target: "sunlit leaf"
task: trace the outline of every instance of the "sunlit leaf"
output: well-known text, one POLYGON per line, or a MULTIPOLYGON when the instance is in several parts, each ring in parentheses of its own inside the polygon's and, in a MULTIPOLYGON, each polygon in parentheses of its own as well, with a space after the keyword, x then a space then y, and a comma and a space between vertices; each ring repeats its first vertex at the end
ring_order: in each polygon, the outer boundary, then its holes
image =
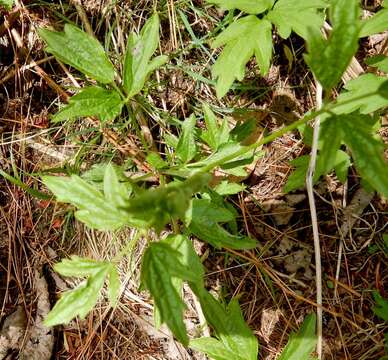
POLYGON ((360 37, 364 37, 383 32, 387 30, 388 30, 388 8, 386 7, 380 10, 373 16, 372 17, 362 21, 362 26, 361 30, 360 37))
MULTIPOLYGON (((140 225, 139 222, 135 222, 130 216, 122 207, 126 202, 128 197, 125 194, 122 186, 115 181, 109 182, 106 187, 110 186, 110 193, 115 193, 114 197, 108 195, 110 200, 108 201, 104 193, 77 175, 72 175, 71 177, 47 176, 41 177, 44 183, 54 194, 58 201, 72 204, 78 208, 75 214, 76 218, 91 227, 102 230, 114 230, 126 225, 140 225), (117 197, 120 193, 123 197, 121 198, 117 197)), ((113 170, 110 164, 106 170, 107 174, 113 170)), ((111 179, 111 176, 106 177, 111 179)))
POLYGON ((307 40, 309 52, 305 57, 307 63, 316 77, 325 89, 330 89, 336 86, 358 48, 358 40, 360 28, 360 9, 358 0, 337 0, 332 3, 330 10, 330 17, 333 27, 328 39, 326 40, 321 33, 319 28, 311 28, 307 40))
POLYGON ((382 55, 377 55, 366 59, 365 61, 366 63, 367 64, 372 67, 376 67, 381 71, 388 73, 388 56, 381 54, 382 55))
POLYGON ((141 91, 149 75, 155 70, 168 61, 167 56, 160 56, 151 60, 152 57, 158 47, 159 39, 159 28, 160 24, 158 15, 154 14, 144 25, 139 35, 132 33, 129 36, 124 64, 124 81, 123 85, 129 96, 133 96, 141 91))
POLYGON ((47 44, 46 51, 53 54, 56 58, 67 64, 72 66, 86 75, 102 83, 107 84, 114 81, 115 73, 114 67, 107 57, 101 44, 93 37, 73 25, 66 24, 64 28, 64 32, 56 32, 41 28, 38 31, 40 36, 44 39, 47 44))
POLYGON ((309 33, 312 29, 319 30, 323 24, 324 19, 323 14, 318 12, 318 10, 327 7, 327 2, 320 0, 301 1, 299 0, 278 0, 273 9, 267 15, 268 20, 275 24, 281 37, 285 39, 289 37, 292 30, 305 39, 306 39, 309 33))
POLYGON ((363 114, 367 114, 384 108, 388 106, 388 98, 381 92, 381 88, 387 80, 385 77, 377 76, 373 74, 364 74, 355 79, 348 82, 345 86, 346 91, 342 91, 337 100, 338 105, 333 111, 337 114, 347 114, 352 112, 358 110, 363 114))
POLYGON ((214 4, 225 10, 230 10, 237 9, 245 12, 251 14, 258 14, 263 12, 272 7, 274 0, 207 0, 208 3, 214 4))
POLYGON ((298 333, 292 333, 285 348, 283 350, 278 360, 311 360, 311 355, 315 348, 317 341, 317 337, 315 333, 316 321, 316 314, 309 314, 305 319, 298 333))
MULTIPOLYGON (((69 259, 64 259, 53 267, 55 271, 64 276, 87 277, 87 280, 74 289, 63 293, 59 300, 46 317, 45 322, 45 326, 54 326, 60 324, 66 324, 77 316, 83 319, 96 304, 107 275, 111 273, 114 268, 112 264, 108 262, 82 258, 74 256, 69 259)), ((111 276, 109 275, 110 281, 110 287, 112 286, 111 276)), ((118 279, 116 279, 116 284, 116 288, 118 279)), ((115 302, 111 301, 112 305, 115 302)))
POLYGON ((197 147, 196 145, 194 131, 196 123, 196 118, 194 114, 184 121, 182 126, 182 130, 176 150, 177 155, 183 163, 186 163, 193 159, 197 153, 197 147))
POLYGON ((76 95, 69 99, 69 104, 66 106, 53 116, 52 121, 54 123, 78 117, 97 116, 102 121, 112 120, 121 114, 123 103, 119 94, 114 90, 107 90, 100 87, 88 87, 83 89, 76 95))
POLYGON ((260 72, 263 76, 268 72, 272 53, 272 44, 271 23, 266 20, 261 20, 254 16, 250 15, 237 20, 233 23, 216 38, 212 44, 212 48, 216 48, 225 45, 225 46, 212 68, 213 78, 217 80, 216 89, 218 98, 222 98, 226 94, 236 79, 241 81, 244 77, 245 71, 245 67, 251 57, 255 55, 258 64, 260 68, 260 72))
POLYGON ((180 253, 169 245, 163 242, 150 244, 143 257, 141 272, 141 279, 142 285, 148 289, 153 297, 160 314, 161 322, 166 323, 178 340, 187 346, 188 340, 185 326, 183 320, 183 311, 185 307, 181 294, 177 293, 176 289, 172 282, 172 277, 197 283, 201 280, 201 275, 194 272, 180 261, 180 253))

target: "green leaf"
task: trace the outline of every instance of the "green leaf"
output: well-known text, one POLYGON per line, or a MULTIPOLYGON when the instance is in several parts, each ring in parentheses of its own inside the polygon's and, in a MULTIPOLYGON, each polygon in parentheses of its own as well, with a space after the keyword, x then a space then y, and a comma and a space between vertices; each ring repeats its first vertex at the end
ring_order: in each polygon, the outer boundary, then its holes
POLYGON ((205 159, 190 165, 197 167, 208 166, 216 167, 217 166, 221 166, 224 168, 233 169, 231 168, 241 166, 241 164, 250 164, 252 159, 254 155, 254 151, 247 151, 246 155, 240 156, 235 155, 237 152, 245 150, 247 147, 243 146, 238 143, 234 142, 229 142, 221 145, 216 152, 212 154, 205 159))
POLYGON ((138 226, 142 225, 132 219, 128 213, 123 209, 123 205, 127 203, 128 196, 121 185, 117 182, 114 179, 109 173, 113 171, 110 164, 106 169, 106 183, 103 188, 111 187, 108 193, 104 194, 93 186, 78 176, 74 175, 70 177, 60 177, 46 176, 42 177, 44 184, 52 191, 59 201, 72 204, 78 208, 75 214, 76 218, 85 223, 90 227, 102 230, 114 230, 126 225, 138 226), (122 198, 118 198, 118 194, 122 194, 122 198), (117 194, 112 198, 112 193, 117 194), (113 181, 108 180, 113 178, 113 181), (109 200, 105 197, 108 196, 109 200))
POLYGON ((158 46, 159 40, 159 28, 160 24, 158 15, 155 13, 144 25, 139 35, 134 33, 129 36, 124 64, 124 68, 123 85, 129 96, 132 97, 141 91, 149 75, 155 70, 167 62, 168 58, 167 56, 160 56, 150 61, 158 46))
POLYGON ((376 67, 381 71, 388 73, 388 56, 381 54, 382 55, 377 55, 366 59, 365 62, 365 63, 369 65, 369 66, 376 67))
POLYGON ((230 10, 237 9, 245 12, 251 14, 259 14, 271 8, 275 0, 207 0, 208 3, 214 4, 218 6, 224 10, 230 10))
POLYGON ((324 19, 323 14, 318 12, 318 9, 322 9, 327 7, 327 3, 322 0, 312 0, 308 1, 292 0, 278 0, 273 9, 268 13, 267 18, 274 24, 275 24, 281 37, 285 39, 289 37, 292 31, 296 32, 300 37, 306 39, 311 29, 319 30, 323 24, 324 19))
POLYGON ((145 225, 143 226, 155 227, 157 231, 161 231, 165 225, 175 219, 184 218, 186 212, 189 207, 192 195, 202 190, 209 182, 212 177, 208 174, 198 174, 189 178, 183 182, 174 182, 158 188, 140 192, 137 196, 131 199, 126 209, 133 219, 137 219, 145 225))
POLYGON ((225 95, 232 85, 235 79, 242 81, 245 73, 245 66, 254 54, 260 68, 260 72, 263 76, 268 72, 272 53, 272 34, 271 32, 272 26, 270 22, 266 20, 260 20, 255 16, 251 15, 241 18, 233 23, 214 40, 211 47, 216 48, 225 45, 225 46, 212 68, 212 72, 213 78, 217 80, 216 87, 217 95, 220 99, 225 95))
POLYGON ((176 154, 180 159, 184 163, 186 163, 193 159, 197 153, 197 148, 195 140, 194 131, 196 123, 196 118, 194 114, 187 119, 183 122, 182 128, 182 132, 176 150, 176 154))
POLYGON ((243 236, 233 235, 220 225, 219 223, 225 223, 234 220, 234 214, 225 208, 219 206, 207 199, 194 199, 192 202, 192 207, 187 215, 191 220, 189 227, 189 231, 193 233, 197 237, 202 240, 208 242, 212 245, 217 248, 225 247, 235 249, 250 249, 257 246, 257 242, 249 237, 243 236))
POLYGON ((283 189, 284 192, 286 193, 300 189, 305 188, 306 175, 309 164, 310 158, 308 155, 304 155, 290 161, 290 165, 295 167, 294 171, 288 176, 287 182, 283 189))
POLYGON ((108 275, 109 279, 108 296, 110 303, 111 306, 113 307, 117 305, 118 300, 120 293, 120 284, 121 286, 119 275, 116 266, 110 263, 108 275))
POLYGON ((107 267, 110 263, 98 261, 86 258, 82 258, 77 256, 71 256, 71 259, 63 259, 58 263, 54 265, 54 270, 58 273, 63 276, 70 277, 84 277, 96 275, 99 272, 107 267))
POLYGON ((282 352, 278 360, 311 360, 311 355, 315 348, 317 341, 317 337, 315 333, 316 321, 316 314, 309 314, 305 319, 299 332, 297 333, 292 333, 286 346, 282 352))
POLYGON ((109 274, 110 280, 110 288, 112 284, 111 272, 114 267, 111 263, 103 261, 98 261, 73 256, 69 259, 64 259, 53 267, 55 271, 64 276, 88 277, 87 281, 81 284, 73 290, 68 291, 64 293, 54 307, 49 313, 45 321, 45 326, 54 326, 60 324, 66 324, 78 315, 83 319, 91 309, 95 306, 107 275, 109 274))
POLYGON ((180 256, 179 260, 183 265, 191 270, 196 276, 198 280, 195 283, 196 286, 203 286, 204 269, 200 259, 195 251, 192 243, 187 236, 183 235, 171 235, 162 241, 168 244, 171 248, 179 252, 180 256))
POLYGON ((349 155, 345 152, 341 150, 338 150, 336 154, 336 158, 334 166, 335 171, 337 178, 342 182, 340 183, 345 183, 347 179, 348 175, 348 171, 351 165, 351 159, 349 155))
POLYGON ((318 28, 312 28, 310 33, 307 38, 309 53, 305 55, 305 60, 318 80, 322 85, 324 89, 330 89, 336 86, 358 48, 358 39, 360 28, 359 16, 360 16, 359 0, 338 0, 333 2, 330 10, 330 17, 333 27, 332 31, 329 36, 328 40, 325 39, 318 28))
POLYGON ((185 308, 185 305, 172 282, 172 277, 197 283, 201 280, 200 276, 192 271, 180 261, 180 253, 164 242, 152 243, 147 249, 143 257, 141 272, 141 279, 142 285, 148 289, 153 297, 161 318, 161 322, 166 323, 178 340, 182 342, 184 345, 188 345, 188 339, 182 313, 185 308))
POLYGON ((368 19, 362 21, 362 26, 360 34, 360 37, 364 37, 383 32, 387 30, 388 30, 388 8, 384 8, 380 10, 375 14, 375 15, 368 19))
POLYGON ((112 64, 107 57, 103 48, 99 42, 93 37, 73 25, 66 24, 64 28, 64 32, 57 32, 44 29, 38 29, 39 34, 47 44, 46 51, 52 54, 61 61, 72 66, 86 75, 104 84, 113 83, 115 75, 115 70, 112 64))
POLYGON ((341 127, 344 135, 344 141, 351 151, 355 166, 361 177, 365 180, 377 191, 388 198, 388 165, 384 158, 384 145, 380 137, 376 136, 371 124, 373 120, 370 116, 355 114, 341 116, 336 119, 336 123, 341 127))
POLYGON ((199 351, 203 351, 216 359, 225 359, 225 356, 232 355, 228 359, 239 360, 256 360, 258 355, 258 343, 256 338, 248 326, 245 322, 237 300, 233 299, 226 308, 221 304, 208 292, 204 289, 193 289, 199 300, 205 316, 207 320, 214 329, 216 335, 220 341, 220 343, 210 340, 208 351, 203 347, 208 340, 202 340, 198 339, 190 343, 190 345, 197 346, 199 351))
POLYGON ((193 349, 204 353, 214 360, 227 360, 236 359, 236 355, 232 352, 220 341, 214 338, 208 337, 201 338, 190 340, 189 347, 193 349))
POLYGON ((121 114, 123 103, 119 94, 114 90, 107 90, 100 87, 89 87, 83 89, 76 95, 69 99, 69 104, 66 106, 53 116, 52 122, 55 123, 78 117, 97 116, 102 121, 112 120, 121 114))
POLYGON ((347 114, 358 110, 363 114, 367 114, 384 108, 388 106, 388 99, 382 91, 382 87, 388 79, 384 77, 377 76, 373 74, 364 74, 355 79, 348 82, 345 86, 346 91, 341 92, 341 93, 337 99, 338 106, 332 111, 338 114, 347 114))
POLYGON ((14 3, 14 0, 0 0, 0 6, 2 6, 6 8, 8 10, 10 10, 12 7, 14 3))
POLYGON ((220 195, 225 196, 229 195, 233 195, 245 190, 246 186, 242 184, 228 182, 227 180, 221 182, 221 183, 214 187, 214 191, 215 191, 220 195))
POLYGON ((373 294, 374 299, 376 304, 375 305, 372 309, 375 314, 375 315, 388 322, 388 300, 383 298, 377 291, 374 291, 373 294))
POLYGON ((221 125, 218 124, 218 120, 217 118, 210 108, 208 104, 203 104, 204 118, 206 126, 206 130, 202 131, 201 138, 210 146, 212 150, 216 151, 221 144, 228 142, 230 135, 227 118, 224 119, 221 125))

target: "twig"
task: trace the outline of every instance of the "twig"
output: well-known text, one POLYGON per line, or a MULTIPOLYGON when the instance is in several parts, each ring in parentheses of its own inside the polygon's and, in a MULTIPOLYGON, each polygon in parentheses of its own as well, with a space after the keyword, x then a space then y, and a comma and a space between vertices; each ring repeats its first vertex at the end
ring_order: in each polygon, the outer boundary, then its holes
MULTIPOLYGON (((309 202, 313 232, 315 256, 316 274, 316 283, 317 295, 316 300, 318 305, 317 310, 317 349, 318 359, 322 360, 322 314, 323 316, 322 307, 322 273, 321 260, 320 243, 318 225, 317 214, 314 196, 313 186, 314 176, 316 165, 318 145, 320 125, 320 116, 317 116, 315 120, 313 138, 310 161, 306 177, 306 184, 309 202)), ((322 106, 322 98, 323 90, 321 84, 316 80, 316 107, 319 112, 322 106)))

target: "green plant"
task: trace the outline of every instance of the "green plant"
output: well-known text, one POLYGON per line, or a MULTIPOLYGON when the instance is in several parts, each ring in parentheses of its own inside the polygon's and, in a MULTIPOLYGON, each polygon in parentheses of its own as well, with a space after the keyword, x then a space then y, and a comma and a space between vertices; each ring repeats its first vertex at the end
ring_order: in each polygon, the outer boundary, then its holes
POLYGON ((157 47, 159 39, 159 18, 156 13, 146 22, 139 35, 132 33, 129 37, 123 67, 123 74, 119 77, 123 80, 121 90, 116 83, 117 71, 97 39, 71 24, 66 24, 63 32, 56 32, 45 29, 39 29, 39 34, 47 44, 46 51, 53 54, 57 59, 75 68, 101 85, 95 85, 83 88, 80 92, 69 100, 69 104, 62 109, 52 118, 53 123, 79 117, 96 116, 103 122, 114 119, 121 114, 123 106, 127 104, 130 99, 142 90, 149 75, 167 61, 167 56, 162 55, 152 59, 157 47))
POLYGON ((14 1, 12 0, 0 0, 0 7, 3 7, 7 9, 8 10, 10 10, 12 7, 14 3, 14 1))
MULTIPOLYGON (((255 240, 238 232, 236 224, 236 210, 221 196, 241 191, 242 186, 234 183, 229 175, 246 176, 245 167, 261 155, 260 147, 290 131, 299 129, 308 145, 312 130, 307 124, 320 114, 322 126, 315 180, 334 169, 341 180, 345 181, 351 160, 343 145, 349 149, 357 170, 367 185, 388 197, 388 170, 383 155, 384 146, 377 134, 380 110, 388 104, 388 82, 384 77, 368 74, 350 82, 336 100, 331 101, 331 90, 336 87, 356 50, 360 33, 375 20, 362 24, 359 18, 359 3, 355 0, 340 0, 330 4, 317 0, 302 6, 300 1, 252 1, 212 0, 227 11, 236 8, 249 14, 235 21, 215 39, 213 47, 226 45, 213 68, 218 97, 225 95, 235 79, 242 80, 247 61, 254 53, 263 75, 269 70, 272 51, 272 23, 276 26, 281 36, 287 38, 293 30, 306 39, 309 51, 305 58, 313 73, 328 94, 321 109, 310 112, 294 123, 258 140, 248 141, 254 122, 238 123, 231 129, 227 118, 219 120, 207 104, 203 106, 205 127, 199 128, 194 114, 179 124, 180 138, 169 135, 164 139, 174 151, 164 158, 152 151, 147 152, 147 160, 161 181, 158 187, 150 188, 134 177, 124 175, 120 168, 111 164, 100 165, 99 171, 103 170, 102 182, 97 183, 89 173, 67 177, 43 176, 43 181, 58 200, 75 206, 75 217, 90 227, 102 230, 117 230, 126 226, 137 228, 136 242, 141 236, 148 240, 141 267, 141 285, 151 293, 155 304, 156 323, 166 323, 179 341, 216 359, 255 360, 258 353, 257 339, 244 321, 238 302, 233 298, 226 307, 204 288, 204 268, 189 239, 193 235, 217 248, 238 249, 253 249, 257 244, 255 240), (207 321, 215 336, 189 340, 183 320, 184 303, 182 297, 183 282, 187 283, 198 298, 207 321), (329 6, 333 29, 327 41, 320 32, 324 17, 324 10, 329 6), (214 170, 222 171, 225 175, 220 183, 215 182, 214 170), (151 241, 148 230, 157 231, 157 240, 151 241), (170 236, 160 234, 170 224, 170 236)), ((168 59, 163 56, 150 60, 157 47, 159 22, 155 14, 146 24, 139 35, 132 34, 128 42, 121 83, 116 78, 116 70, 97 40, 71 25, 66 25, 63 33, 40 30, 40 34, 48 44, 47 51, 99 83, 83 89, 53 118, 53 122, 86 116, 96 116, 103 122, 112 121, 121 114, 123 106, 143 88, 149 74, 168 59)), ((134 245, 131 241, 112 261, 96 261, 74 257, 56 264, 55 270, 64 276, 86 278, 85 282, 75 289, 63 294, 46 320, 47 325, 65 323, 78 315, 82 318, 93 308, 107 278, 110 303, 114 306, 120 293, 116 265, 134 245)), ((315 344, 315 317, 309 316, 299 334, 291 337, 281 359, 309 358, 315 344)), ((289 180, 287 191, 303 186, 309 157, 297 159, 298 169, 289 180)))
MULTIPOLYGON (((377 316, 383 320, 387 323, 388 323, 388 300, 383 298, 377 291, 374 291, 373 294, 375 305, 372 309, 372 310, 376 316, 377 316)), ((386 356, 385 354, 380 360, 387 360, 388 358, 388 333, 384 334, 385 343, 384 347, 386 356)))

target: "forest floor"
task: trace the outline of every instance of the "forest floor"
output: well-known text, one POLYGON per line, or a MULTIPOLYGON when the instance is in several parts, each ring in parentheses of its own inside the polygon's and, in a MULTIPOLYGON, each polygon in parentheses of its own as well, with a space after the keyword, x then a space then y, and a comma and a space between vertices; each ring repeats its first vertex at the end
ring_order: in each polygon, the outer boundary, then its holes
MULTIPOLYGON (((152 325, 152 303, 147 292, 139 292, 139 260, 145 245, 140 243, 131 262, 119 265, 125 288, 118 306, 113 310, 103 301, 83 321, 75 320, 69 325, 46 331, 41 327, 41 320, 55 301, 59 292, 70 288, 74 285, 53 272, 52 265, 64 257, 74 254, 105 260, 133 235, 131 229, 114 233, 93 231, 76 221, 69 207, 37 196, 33 189, 47 192, 38 179, 42 173, 59 172, 63 169, 81 172, 107 159, 132 167, 130 149, 124 145, 129 138, 132 144, 141 145, 125 119, 118 119, 108 128, 113 138, 93 124, 82 120, 50 125, 50 115, 56 112, 65 95, 74 93, 74 86, 83 82, 76 73, 44 52, 44 45, 37 35, 36 28, 49 26, 60 30, 65 18, 83 27, 86 16, 95 34, 115 58, 123 51, 126 35, 134 29, 140 29, 156 4, 161 18, 160 52, 170 56, 170 62, 151 77, 147 89, 139 99, 147 104, 148 126, 159 150, 163 151, 163 133, 173 131, 175 119, 183 120, 194 112, 200 112, 200 102, 208 102, 220 114, 236 120, 247 116, 256 118, 258 129, 272 131, 292 122, 314 106, 314 80, 303 62, 304 42, 296 35, 285 41, 274 34, 275 53, 269 75, 261 78, 252 60, 246 78, 220 101, 215 95, 209 67, 216 54, 207 46, 224 14, 200 0, 165 1, 141 0, 84 0, 78 10, 71 1, 19 1, 11 11, 0 10, 0 159, 2 173, 0 180, 0 301, 1 306, 0 339, 8 338, 8 342, 0 341, 0 359, 16 359, 29 348, 27 359, 204 359, 174 342, 166 329, 155 330, 152 325)), ((251 167, 249 176, 244 180, 245 190, 227 199, 239 209, 239 224, 245 233, 260 241, 259 251, 221 251, 194 240, 197 251, 205 264, 207 287, 228 299, 238 296, 246 320, 260 341, 259 359, 275 359, 286 343, 290 333, 297 330, 306 315, 316 310, 316 294, 313 237, 308 201, 304 189, 286 195, 282 190, 292 169, 288 161, 309 152, 297 132, 288 134, 263 147, 264 155, 251 167)), ((324 322, 324 350, 326 359, 377 360, 384 355, 383 336, 388 327, 373 314, 373 289, 388 297, 388 248, 382 237, 388 230, 388 200, 362 190, 357 174, 351 172, 345 186, 333 176, 324 177, 315 188, 322 251, 324 322)), ((361 41, 355 68, 360 72, 369 71, 363 63, 365 56, 381 52, 388 34, 381 34, 361 41)), ((194 296, 186 288, 185 296, 189 305, 186 315, 188 328, 199 315, 194 296)), ((377 1, 368 1, 364 8, 375 13, 381 4, 377 1)))

